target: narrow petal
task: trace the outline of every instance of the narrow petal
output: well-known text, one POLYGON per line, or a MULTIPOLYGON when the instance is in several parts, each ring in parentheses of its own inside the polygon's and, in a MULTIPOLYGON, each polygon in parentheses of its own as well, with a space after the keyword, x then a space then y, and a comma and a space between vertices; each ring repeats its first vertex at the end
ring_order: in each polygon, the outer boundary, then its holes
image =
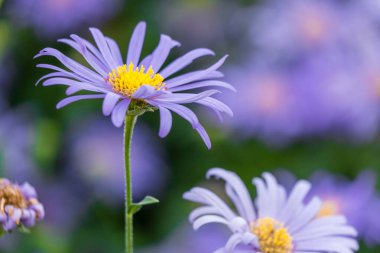
POLYGON ((200 123, 195 129, 198 133, 204 142, 208 149, 211 149, 211 141, 208 134, 204 128, 200 123))
POLYGON ((172 117, 171 112, 167 109, 163 107, 158 107, 160 112, 160 125, 159 136, 162 138, 167 136, 171 129, 172 125, 172 117))
POLYGON ((128 109, 130 102, 130 100, 128 99, 124 99, 116 105, 112 113, 112 114, 111 118, 113 123, 116 127, 120 127, 122 126, 128 109))
POLYGON ((91 32, 95 41, 97 45, 108 66, 112 69, 116 69, 118 66, 118 65, 112 54, 108 45, 105 37, 99 29, 95 28, 90 28, 90 32, 91 32))
POLYGON ((227 55, 222 58, 216 63, 210 67, 204 70, 196 72, 191 75, 181 76, 183 77, 177 77, 176 80, 167 80, 166 83, 169 88, 175 87, 181 85, 188 83, 197 81, 202 79, 209 74, 221 67, 221 66, 225 61, 228 56, 227 55))
POLYGON ((78 75, 82 78, 89 81, 90 82, 102 82, 104 81, 104 77, 103 77, 97 73, 91 70, 79 63, 66 56, 59 51, 55 49, 51 48, 45 48, 38 54, 34 57, 47 56, 52 56, 59 60, 62 64, 70 70, 78 75))
MULTIPOLYGON (((214 177, 222 179, 226 182, 226 184, 230 186, 233 191, 234 195, 238 198, 239 205, 243 206, 244 212, 240 214, 247 220, 254 220, 256 215, 255 215, 252 201, 248 191, 246 187, 240 178, 235 173, 219 168, 212 168, 207 173, 207 178, 214 177)), ((236 205, 236 200, 234 202, 236 205)))
POLYGON ((60 101, 57 105, 57 109, 60 109, 72 103, 77 101, 91 99, 96 99, 103 98, 106 96, 103 94, 96 94, 92 95, 80 95, 68 97, 60 101))
POLYGON ((117 65, 119 66, 123 65, 123 62, 119 46, 117 44, 113 39, 106 37, 106 40, 109 47, 111 51, 111 53, 113 57, 116 62, 117 65))
POLYGON ((102 108, 104 116, 109 116, 112 112, 116 104, 119 100, 121 97, 121 96, 114 93, 107 93, 104 99, 102 108))
POLYGON ((137 65, 139 61, 142 49, 145 36, 146 27, 146 23, 144 22, 140 22, 136 27, 133 32, 129 45, 127 57, 126 62, 127 65, 131 63, 137 65))
POLYGON ((169 36, 165 35, 161 35, 160 41, 159 44, 152 54, 152 58, 150 64, 149 64, 156 73, 158 72, 166 60, 170 52, 173 47, 180 46, 180 43, 171 39, 169 36))
POLYGON ((171 75, 175 73, 189 65, 196 59, 203 56, 210 55, 215 55, 214 52, 208 49, 200 48, 201 49, 196 49, 191 51, 179 58, 174 61, 166 67, 161 71, 160 70, 160 75, 164 77, 165 79, 171 75))
POLYGON ((222 87, 233 91, 236 92, 236 89, 231 85, 225 82, 213 80, 206 80, 208 81, 203 81, 191 83, 175 87, 168 89, 172 92, 185 91, 199 88, 210 87, 222 87))

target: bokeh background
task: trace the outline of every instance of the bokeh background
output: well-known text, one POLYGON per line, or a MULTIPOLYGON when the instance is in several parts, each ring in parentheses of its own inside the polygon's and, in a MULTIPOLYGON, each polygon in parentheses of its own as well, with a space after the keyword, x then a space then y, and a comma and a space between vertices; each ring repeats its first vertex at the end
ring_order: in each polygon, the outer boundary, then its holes
MULTIPOLYGON (((321 169, 351 183, 364 170, 370 171, 362 185, 378 186, 375 177, 380 167, 380 2, 376 0, 165 0, 159 1, 151 0, 0 0, 0 175, 21 183, 27 181, 35 186, 46 209, 46 219, 27 235, 16 233, 0 238, 0 252, 64 253, 69 252, 94 253, 123 252, 123 176, 122 129, 116 129, 108 118, 101 116, 101 101, 81 102, 60 110, 55 109, 56 103, 65 96, 63 87, 45 88, 34 85, 45 72, 34 66, 39 62, 32 57, 45 47, 56 47, 75 59, 81 60, 75 52, 56 40, 75 33, 91 40, 88 27, 96 26, 119 43, 125 53, 133 27, 141 20, 147 21, 148 27, 144 50, 145 54, 157 45, 160 33, 165 33, 181 42, 183 46, 173 52, 173 58, 199 46, 213 49, 219 58, 225 54, 231 55, 224 67, 225 79, 236 87, 237 93, 227 91, 219 95, 233 110, 236 116, 221 123, 205 110, 195 107, 212 138, 213 148, 209 152, 198 136, 183 119, 175 116, 172 131, 167 138, 161 139, 157 136, 159 117, 157 113, 148 113, 139 118, 132 152, 134 197, 137 202, 147 194, 160 198, 161 204, 147 207, 136 215, 135 239, 138 252, 191 252, 208 253, 223 245, 226 231, 220 227, 209 227, 197 232, 192 231, 187 221, 187 215, 194 206, 181 199, 183 192, 198 184, 223 192, 222 185, 215 181, 205 181, 204 176, 207 169, 217 166, 236 171, 249 186, 252 177, 260 175, 264 171, 275 172, 280 181, 290 184, 294 177, 308 179, 321 169)), ((380 204, 376 192, 367 193, 368 201, 362 204, 363 192, 350 189, 342 200, 367 219, 359 220, 365 235, 360 252, 379 252, 380 232, 380 204)), ((195 69, 210 65, 213 59, 202 59, 189 67, 195 69)), ((336 191, 344 195, 346 188, 335 183, 336 191)), ((329 176, 313 177, 321 185, 329 176)))

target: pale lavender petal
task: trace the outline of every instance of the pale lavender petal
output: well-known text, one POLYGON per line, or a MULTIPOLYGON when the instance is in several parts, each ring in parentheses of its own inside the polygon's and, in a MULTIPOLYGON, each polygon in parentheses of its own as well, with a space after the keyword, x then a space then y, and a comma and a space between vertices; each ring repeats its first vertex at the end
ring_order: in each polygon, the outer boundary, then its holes
POLYGON ((322 205, 322 203, 320 199, 315 197, 311 201, 303 210, 300 214, 287 224, 287 227, 290 233, 293 233, 307 224, 314 218, 315 218, 319 211, 322 205))
POLYGON ((210 55, 215 55, 213 51, 212 51, 208 49, 200 48, 191 51, 177 59, 170 64, 161 71, 160 70, 160 75, 164 77, 165 79, 171 75, 175 73, 189 65, 196 59, 203 56, 210 55))
POLYGON ((117 44, 113 39, 106 37, 106 40, 109 47, 111 51, 111 53, 113 57, 116 62, 117 65, 119 66, 123 65, 123 62, 119 46, 117 44))
POLYGON ((198 133, 204 142, 208 149, 211 149, 211 141, 208 134, 204 128, 200 123, 195 129, 198 133))
POLYGON ((190 213, 189 218, 190 222, 192 222, 196 219, 202 216, 207 215, 221 215, 221 214, 218 209, 212 206, 202 206, 195 209, 190 213))
POLYGON ((210 80, 206 80, 208 81, 203 81, 191 83, 184 85, 179 86, 171 88, 168 89, 172 92, 184 91, 200 88, 209 87, 222 87, 236 92, 236 90, 233 86, 228 83, 222 81, 210 80))
POLYGON ((148 55, 140 62, 139 66, 149 67, 149 65, 152 59, 152 55, 148 55))
POLYGON ((158 72, 166 60, 170 52, 173 47, 180 46, 180 43, 171 39, 169 36, 165 35, 161 35, 159 44, 152 54, 152 58, 150 64, 149 64, 156 73, 158 72))
POLYGON ((220 223, 224 224, 228 226, 229 224, 229 223, 226 219, 219 216, 211 215, 206 215, 196 219, 193 223, 193 227, 196 231, 197 230, 201 227, 206 224, 213 223, 220 223))
MULTIPOLYGON (((238 199, 238 201, 243 208, 245 212, 241 213, 243 217, 247 220, 254 220, 256 215, 255 214, 253 204, 251 198, 247 189, 242 181, 236 174, 237 173, 230 172, 220 168, 212 168, 206 173, 207 178, 214 177, 223 179, 226 183, 226 184, 230 185, 232 190, 233 190, 234 194, 238 199)), ((235 205, 237 201, 235 200, 235 205)))
POLYGON ((105 76, 107 75, 107 69, 108 69, 101 61, 88 51, 84 43, 82 42, 80 37, 76 35, 71 35, 71 36, 74 41, 67 39, 61 39, 57 41, 70 45, 72 47, 82 55, 92 68, 96 70, 100 75, 105 76))
POLYGON ((111 119, 112 119, 113 124, 117 127, 123 126, 122 125, 126 116, 127 111, 130 103, 130 99, 127 99, 127 98, 123 100, 116 105, 112 113, 111 119))
POLYGON ((116 69, 118 66, 115 59, 114 59, 112 54, 108 45, 105 37, 99 29, 95 28, 90 28, 90 32, 91 32, 96 43, 101 53, 108 65, 111 69, 116 69))
POLYGON ((223 64, 228 56, 227 55, 222 58, 216 63, 207 69, 197 72, 192 75, 177 77, 175 81, 171 80, 167 80, 166 83, 169 88, 174 87, 199 80, 204 79, 204 77, 216 70, 223 64))
POLYGON ((160 125, 159 136, 162 138, 167 136, 171 129, 172 125, 172 117, 171 112, 167 109, 163 107, 158 107, 160 112, 160 125))
POLYGON ((107 93, 104 99, 102 108, 104 116, 109 116, 114 108, 116 104, 119 100, 121 97, 120 95, 113 93, 107 93))
POLYGON ((104 81, 104 78, 97 73, 84 66, 68 57, 63 54, 59 51, 55 49, 51 48, 46 48, 39 52, 34 58, 47 55, 48 56, 52 56, 56 58, 65 66, 73 72, 80 76, 82 78, 91 82, 104 81))
POLYGON ((77 101, 91 99, 96 99, 103 98, 106 96, 103 94, 95 94, 91 95, 80 95, 68 97, 60 101, 57 105, 57 109, 61 109, 62 107, 67 106, 67 105, 77 101))
POLYGON ((139 60, 145 36, 146 24, 145 22, 140 22, 136 27, 133 32, 129 45, 126 63, 127 64, 134 63, 132 64, 138 65, 139 60))
POLYGON ((166 103, 160 102, 157 104, 168 109, 176 113, 189 122, 190 122, 193 128, 194 129, 196 129, 198 127, 199 123, 199 121, 197 117, 193 111, 186 107, 178 104, 172 103, 166 103))
POLYGON ((173 103, 177 103, 181 104, 192 103, 203 99, 207 97, 209 97, 217 93, 221 92, 217 90, 208 90, 197 94, 183 93, 169 93, 163 94, 154 99, 156 100, 154 101, 159 101, 173 103))

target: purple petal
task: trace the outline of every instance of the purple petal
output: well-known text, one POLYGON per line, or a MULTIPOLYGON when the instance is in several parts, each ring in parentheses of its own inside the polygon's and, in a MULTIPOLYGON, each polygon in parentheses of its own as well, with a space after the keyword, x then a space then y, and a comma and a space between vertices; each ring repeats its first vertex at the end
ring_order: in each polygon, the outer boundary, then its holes
POLYGON ((201 100, 207 97, 209 97, 220 92, 217 90, 208 90, 198 94, 182 93, 169 93, 163 94, 154 99, 157 101, 159 101, 173 103, 179 103, 181 104, 192 103, 196 101, 201 100))
POLYGON ((25 197, 29 199, 32 198, 37 198, 37 194, 35 188, 33 187, 28 183, 24 183, 20 188, 22 193, 25 197))
POLYGON ((109 71, 109 67, 108 67, 96 57, 91 53, 87 50, 87 48, 82 40, 79 36, 75 35, 71 35, 71 36, 74 41, 67 39, 61 39, 57 41, 70 45, 72 47, 82 55, 92 68, 96 70, 100 75, 105 76, 106 76, 109 71))
POLYGON ((204 49, 202 48, 200 49, 196 49, 191 51, 179 58, 174 61, 166 67, 161 71, 160 70, 160 75, 161 75, 165 78, 166 78, 173 74, 189 65, 196 59, 203 56, 208 55, 214 55, 214 52, 208 49, 204 49))
POLYGON ((130 100, 126 98, 125 99, 118 103, 113 110, 111 118, 113 123, 116 127, 120 127, 122 126, 128 109, 130 102, 130 100))
POLYGON ((96 94, 92 95, 82 95, 72 96, 64 99, 59 102, 56 107, 58 108, 56 109, 60 109, 67 105, 77 101, 91 99, 96 99, 103 98, 106 96, 103 94, 96 94))
POLYGON ((101 76, 97 73, 93 71, 79 63, 66 56, 59 51, 55 49, 51 48, 46 48, 39 52, 34 58, 47 55, 48 56, 52 56, 59 60, 61 63, 73 72, 80 76, 82 78, 90 82, 103 82, 105 78, 101 76))
POLYGON ((169 36, 165 35, 161 35, 159 44, 152 54, 152 58, 150 64, 149 64, 156 73, 160 70, 161 67, 164 63, 173 47, 180 46, 180 43, 171 39, 169 36))
POLYGON ((167 136, 171 129, 172 125, 172 117, 171 112, 167 109, 163 107, 158 107, 160 112, 160 125, 159 136, 162 138, 167 136))
POLYGON ((138 65, 139 60, 142 49, 145 36, 146 27, 146 23, 144 22, 140 22, 135 28, 134 30, 130 41, 128 50, 126 63, 128 64, 133 63, 135 66, 138 65))
POLYGON ((95 28, 90 28, 90 32, 91 32, 96 43, 100 51, 106 62, 111 69, 116 69, 118 66, 115 59, 114 59, 112 54, 108 45, 105 37, 99 29, 95 28))
POLYGON ((111 51, 111 53, 117 64, 119 66, 123 65, 123 62, 119 46, 117 44, 113 39, 106 37, 106 40, 109 47, 111 51))
POLYGON ((209 137, 209 136, 204 128, 200 123, 195 129, 199 134, 204 142, 208 149, 211 149, 211 141, 209 137))
POLYGON ((121 97, 120 95, 113 93, 107 93, 104 99, 102 108, 104 116, 109 116, 114 108, 116 104, 121 97))
POLYGON ((208 81, 203 81, 192 83, 187 84, 171 88, 168 89, 172 92, 174 92, 183 91, 200 88, 207 87, 222 87, 236 92, 236 90, 233 86, 228 83, 220 81, 212 80, 206 80, 208 81))

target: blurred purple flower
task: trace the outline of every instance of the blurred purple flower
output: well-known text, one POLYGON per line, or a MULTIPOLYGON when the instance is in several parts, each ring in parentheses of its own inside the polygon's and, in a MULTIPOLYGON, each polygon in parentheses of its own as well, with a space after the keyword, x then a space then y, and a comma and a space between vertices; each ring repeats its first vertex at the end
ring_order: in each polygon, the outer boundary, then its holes
POLYGON ((184 198, 202 205, 194 210, 189 216, 195 230, 209 223, 218 223, 226 225, 230 229, 232 234, 224 247, 215 252, 226 253, 234 252, 236 246, 244 246, 244 252, 251 253, 259 252, 266 253, 276 252, 280 253, 323 252, 349 253, 357 251, 359 246, 355 238, 357 234, 354 228, 346 224, 345 216, 316 217, 323 203, 317 197, 313 197, 307 204, 303 202, 311 187, 310 183, 302 180, 297 182, 288 195, 283 186, 279 185, 274 177, 269 173, 263 173, 262 178, 255 178, 251 181, 256 186, 257 197, 253 203, 246 187, 242 181, 235 173, 218 168, 213 168, 207 173, 207 177, 214 177, 222 179, 226 182, 226 192, 234 205, 235 209, 231 209, 223 200, 210 190, 200 187, 196 187, 184 194, 184 198))
POLYGON ((23 226, 27 228, 34 226, 36 222, 42 220, 45 215, 44 207, 37 199, 37 194, 35 190, 32 186, 27 183, 20 185, 16 184, 12 184, 9 180, 2 178, 0 181, 0 223, 4 231, 9 232, 13 230, 19 226, 23 226))
MULTIPOLYGON (((122 135, 121 129, 113 128, 109 122, 100 120, 94 120, 73 131, 68 144, 71 171, 79 176, 91 190, 96 192, 103 199, 111 203, 120 203, 119 199, 124 199, 125 192, 124 179, 123 140, 120 136, 122 135)), ((133 139, 134 144, 131 153, 133 188, 134 198, 141 198, 150 193, 158 195, 165 185, 167 175, 166 166, 163 160, 164 155, 155 137, 150 130, 142 125, 138 126, 135 131, 133 139)))
POLYGON ((343 17, 342 5, 330 0, 324 1, 315 0, 307 1, 298 0, 286 1, 275 1, 268 1, 253 10, 251 22, 251 34, 252 42, 259 50, 264 52, 269 58, 275 57, 276 58, 288 57, 293 58, 299 54, 308 54, 336 46, 336 43, 344 31, 346 23, 342 24, 343 17))
POLYGON ((9 12, 12 18, 17 19, 17 21, 26 26, 32 26, 39 35, 47 37, 54 37, 72 32, 76 30, 80 27, 85 27, 89 25, 99 24, 110 18, 118 9, 123 2, 119 0, 36 0, 15 0, 10 1, 9 12))
POLYGON ((372 219, 374 216, 378 216, 380 209, 380 200, 375 199, 375 189, 376 177, 374 173, 370 171, 363 171, 352 183, 345 178, 332 175, 325 171, 321 171, 314 174, 311 178, 311 180, 313 187, 310 194, 320 197, 323 202, 319 215, 320 216, 343 215, 347 217, 349 224, 356 228, 360 236, 370 244, 375 242, 380 243, 379 237, 378 236, 380 232, 380 223, 378 218, 372 219))
POLYGON ((145 249, 138 251, 140 253, 148 253, 152 252, 159 253, 208 253, 213 252, 221 246, 225 241, 228 237, 227 233, 213 226, 206 227, 199 230, 198 233, 194 233, 190 226, 184 225, 174 231, 165 241, 158 245, 145 249))
POLYGON ((228 120, 227 126, 236 130, 241 135, 245 136, 256 135, 265 140, 275 143, 280 143, 301 133, 301 125, 296 91, 292 85, 290 76, 286 73, 266 70, 259 70, 249 65, 242 67, 237 67, 228 72, 231 79, 236 83, 237 93, 223 94, 223 98, 230 106, 234 112, 234 118, 228 120))
POLYGON ((251 11, 252 33, 252 46, 245 48, 246 62, 232 67, 228 76, 234 81, 239 94, 223 94, 220 99, 225 99, 235 113, 234 119, 228 125, 241 135, 256 136, 272 144, 282 144, 299 137, 320 136, 325 135, 342 137, 357 141, 370 140, 378 133, 380 118, 380 34, 376 25, 350 2, 343 4, 336 1, 309 1, 296 0, 287 2, 277 1, 268 1, 251 11))
POLYGON ((130 41, 127 58, 124 65, 119 48, 115 41, 104 36, 100 30, 94 28, 90 29, 96 43, 97 47, 77 35, 71 35, 72 40, 63 38, 60 42, 68 44, 80 53, 94 70, 88 68, 69 58, 56 49, 50 48, 43 49, 36 57, 49 56, 56 58, 70 70, 68 71, 49 64, 39 64, 38 67, 49 69, 57 71, 41 77, 44 86, 57 85, 67 85, 67 96, 83 90, 95 93, 93 94, 69 96, 58 103, 57 108, 61 108, 76 101, 90 99, 103 99, 103 115, 112 115, 112 121, 116 127, 123 125, 125 116, 128 110, 138 110, 149 104, 160 111, 161 121, 159 135, 163 137, 167 136, 172 126, 172 112, 176 113, 189 122, 199 134, 208 148, 211 149, 211 142, 207 133, 192 110, 182 105, 193 103, 199 104, 212 109, 220 118, 222 113, 233 114, 228 106, 211 96, 220 91, 212 88, 199 93, 187 93, 187 91, 201 88, 222 87, 234 90, 230 84, 215 79, 223 76, 218 70, 224 62, 227 56, 225 56, 216 63, 207 69, 186 73, 172 78, 166 79, 192 63, 197 58, 208 55, 215 55, 210 49, 196 49, 175 60, 161 70, 172 48, 179 46, 178 42, 165 35, 161 35, 159 44, 155 50, 140 62, 140 56, 144 40, 146 27, 145 22, 141 22, 136 26, 130 41))

